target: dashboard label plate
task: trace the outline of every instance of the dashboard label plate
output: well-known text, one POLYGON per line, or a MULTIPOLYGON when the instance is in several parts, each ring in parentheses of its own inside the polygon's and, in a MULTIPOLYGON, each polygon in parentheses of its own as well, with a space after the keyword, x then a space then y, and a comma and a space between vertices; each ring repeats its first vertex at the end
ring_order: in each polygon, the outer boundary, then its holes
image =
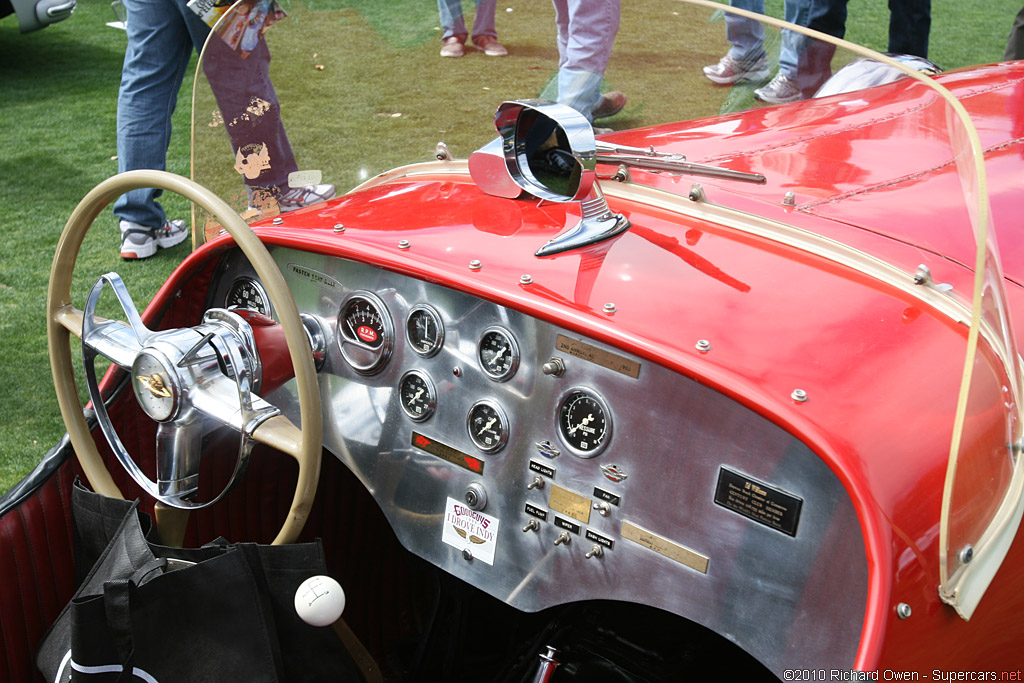
POLYGON ((763 525, 791 536, 795 537, 803 500, 771 485, 760 482, 740 473, 721 467, 714 499, 715 503, 763 525))
POLYGON ((594 497, 607 502, 613 505, 619 506, 621 501, 620 496, 605 490, 599 487, 594 487, 594 497))
POLYGON ((528 514, 541 520, 546 521, 547 519, 547 511, 541 508, 535 506, 528 502, 525 505, 524 511, 528 514))
POLYGON ((639 377, 641 364, 631 360, 615 353, 601 349, 580 340, 572 339, 559 333, 556 340, 556 350, 566 353, 575 357, 592 363, 635 379, 639 377))
POLYGON ((582 529, 580 525, 555 515, 553 523, 555 527, 561 528, 569 531, 574 534, 579 535, 582 529))
POLYGON ((629 522, 625 520, 622 524, 621 533, 622 537, 630 540, 668 558, 702 573, 707 574, 709 558, 698 553, 684 546, 629 522))
POLYGON ((485 462, 480 459, 467 454, 440 442, 413 431, 411 439, 411 445, 448 462, 478 474, 483 474, 485 462))
POLYGON ((289 263, 287 267, 289 271, 295 275, 305 279, 316 286, 329 289, 340 289, 340 284, 333 278, 317 270, 293 263, 289 263))
POLYGON ((554 478, 556 471, 554 468, 539 462, 532 460, 529 463, 529 470, 536 472, 550 478, 554 478))
POLYGON ((614 540, 596 532, 590 529, 586 529, 585 538, 610 550, 614 548, 615 542, 614 540))
POLYGON ((552 484, 549 502, 549 507, 554 511, 570 517, 585 524, 590 522, 591 504, 590 499, 556 485, 552 484))
POLYGON ((462 502, 449 497, 447 498, 442 537, 443 542, 461 551, 469 550, 472 558, 493 566, 499 523, 499 519, 471 509, 462 502))

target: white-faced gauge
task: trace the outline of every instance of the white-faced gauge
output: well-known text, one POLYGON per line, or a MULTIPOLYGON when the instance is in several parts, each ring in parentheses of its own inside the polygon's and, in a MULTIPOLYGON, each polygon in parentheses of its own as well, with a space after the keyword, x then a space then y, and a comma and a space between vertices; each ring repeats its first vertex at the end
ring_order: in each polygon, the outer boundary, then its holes
POLYGON ((612 426, 611 415, 606 403, 597 393, 585 388, 576 388, 571 390, 563 397, 558 410, 558 428, 561 439, 574 455, 584 458, 589 458, 597 455, 606 447, 611 435, 612 426))
POLYGON ((477 402, 470 409, 467 420, 467 425, 470 437, 474 444, 482 451, 486 453, 495 453, 503 448, 509 438, 509 427, 507 418, 503 410, 497 403, 486 399, 477 402))
POLYGON ((518 368, 520 360, 520 354, 518 345, 513 335, 506 329, 495 325, 484 330, 478 345, 478 361, 482 370, 491 379, 499 382, 506 381, 514 375, 518 368))
POLYGON ((228 309, 242 309, 256 312, 266 316, 272 316, 272 310, 269 297, 261 283, 250 277, 239 277, 231 285, 224 301, 224 307, 228 309))
POLYGON ((432 307, 425 304, 421 304, 414 307, 408 315, 406 328, 407 338, 412 349, 421 356, 430 357, 436 354, 442 347, 444 340, 444 327, 439 313, 432 307))
POLYGON ((341 352, 346 361, 360 374, 372 374, 381 370, 390 357, 394 342, 394 328, 389 312, 381 299, 370 292, 360 291, 349 295, 345 300, 338 315, 338 338, 341 352))
POLYGON ((408 417, 417 422, 426 420, 433 414, 436 407, 436 392, 433 383, 427 373, 417 370, 410 370, 403 375, 400 382, 399 390, 401 407, 408 417))

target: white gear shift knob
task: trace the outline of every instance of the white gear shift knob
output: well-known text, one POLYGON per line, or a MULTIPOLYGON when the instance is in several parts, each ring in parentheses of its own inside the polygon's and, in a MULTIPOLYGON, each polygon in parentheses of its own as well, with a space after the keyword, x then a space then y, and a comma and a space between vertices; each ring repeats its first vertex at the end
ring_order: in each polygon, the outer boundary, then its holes
POLYGON ((296 590, 294 602, 296 612, 303 621, 314 626, 326 626, 335 622, 341 615, 344 609, 346 601, 344 592, 340 584, 331 577, 320 575, 315 575, 305 580, 296 590))

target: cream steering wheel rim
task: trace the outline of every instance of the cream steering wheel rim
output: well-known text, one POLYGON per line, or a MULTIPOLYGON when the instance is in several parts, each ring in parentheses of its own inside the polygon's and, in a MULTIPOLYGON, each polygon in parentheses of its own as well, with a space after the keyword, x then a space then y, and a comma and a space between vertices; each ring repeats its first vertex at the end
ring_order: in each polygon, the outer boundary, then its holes
POLYGON ((298 480, 288 514, 273 544, 294 542, 302 530, 314 498, 318 482, 322 452, 322 418, 319 389, 309 344, 296 307, 281 273, 265 247, 247 224, 222 200, 205 188, 186 178, 165 171, 141 170, 123 173, 102 182, 84 197, 69 217, 56 247, 47 295, 47 336, 52 374, 59 407, 76 455, 89 482, 96 492, 112 497, 123 498, 100 455, 82 411, 71 358, 70 334, 82 337, 82 312, 71 304, 72 275, 84 237, 99 213, 111 202, 124 193, 138 188, 156 188, 178 194, 198 205, 218 220, 249 260, 271 298, 283 329, 295 374, 302 426, 300 430, 282 415, 269 419, 254 432, 253 438, 295 457, 299 467, 298 480))

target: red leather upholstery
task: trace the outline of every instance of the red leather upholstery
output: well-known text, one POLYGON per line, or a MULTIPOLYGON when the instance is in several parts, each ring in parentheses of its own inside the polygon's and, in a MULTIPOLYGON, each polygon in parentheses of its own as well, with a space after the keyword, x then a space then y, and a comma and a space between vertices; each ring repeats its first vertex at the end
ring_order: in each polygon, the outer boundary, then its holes
POLYGON ((0 518, 0 650, 3 654, 0 664, 0 681, 19 683, 42 680, 33 663, 36 645, 74 592, 74 583, 70 492, 74 474, 71 461, 67 461, 38 488, 16 507, 0 518))

